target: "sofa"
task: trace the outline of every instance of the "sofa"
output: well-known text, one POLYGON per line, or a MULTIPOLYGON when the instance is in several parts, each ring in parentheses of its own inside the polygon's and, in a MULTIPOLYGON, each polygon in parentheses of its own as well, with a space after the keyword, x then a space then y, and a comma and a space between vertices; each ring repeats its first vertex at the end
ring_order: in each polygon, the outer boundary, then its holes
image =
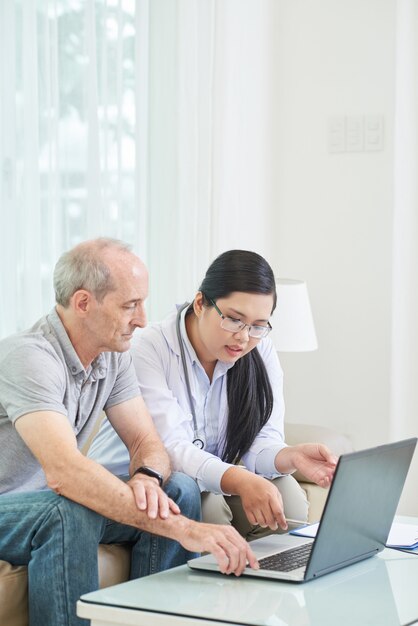
MULTIPOLYGON (((0 626, 28 626, 27 593, 27 568, 23 566, 14 566, 4 561, 0 561, 0 626)), ((129 575, 130 556, 129 547, 120 545, 100 545, 98 552, 99 574, 100 587, 104 588, 127 580, 129 575)), ((353 448, 349 438, 325 427, 302 424, 287 424, 285 428, 286 440, 290 445, 312 441, 324 443, 337 455, 351 451, 353 448)), ((306 493, 309 504, 309 521, 312 522, 320 519, 327 495, 327 490, 309 482, 305 477, 296 473, 295 476, 306 493)))

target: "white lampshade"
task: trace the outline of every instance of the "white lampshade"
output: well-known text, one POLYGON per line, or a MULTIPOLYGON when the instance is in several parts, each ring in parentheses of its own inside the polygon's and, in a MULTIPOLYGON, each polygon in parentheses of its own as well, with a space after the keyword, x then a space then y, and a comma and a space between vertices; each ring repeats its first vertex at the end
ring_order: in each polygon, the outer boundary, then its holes
POLYGON ((311 351, 316 350, 318 346, 309 298, 306 284, 304 281, 289 279, 281 279, 276 282, 277 296, 277 305, 271 321, 273 329, 270 335, 277 351, 282 352, 292 352, 311 351))

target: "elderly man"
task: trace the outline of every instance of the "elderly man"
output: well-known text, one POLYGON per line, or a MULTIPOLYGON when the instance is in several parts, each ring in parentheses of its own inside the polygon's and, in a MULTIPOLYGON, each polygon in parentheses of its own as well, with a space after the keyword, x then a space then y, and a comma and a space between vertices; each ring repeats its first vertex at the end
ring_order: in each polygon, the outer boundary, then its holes
POLYGON ((84 623, 75 616, 75 603, 81 594, 98 587, 97 550, 99 543, 128 542, 133 543, 131 577, 138 577, 183 563, 197 552, 208 551, 214 554, 224 572, 240 574, 248 561, 252 567, 257 567, 256 559, 246 543, 233 528, 195 522, 200 516, 200 496, 194 481, 181 474, 171 474, 169 460, 141 397, 128 348, 135 328, 145 326, 144 302, 149 291, 146 266, 121 241, 100 239, 83 243, 61 256, 53 274, 57 306, 28 330, 0 341, 0 558, 16 565, 28 565, 30 622, 32 626, 64 626, 84 623), (130 477, 122 480, 79 452, 103 410, 130 452, 130 477))

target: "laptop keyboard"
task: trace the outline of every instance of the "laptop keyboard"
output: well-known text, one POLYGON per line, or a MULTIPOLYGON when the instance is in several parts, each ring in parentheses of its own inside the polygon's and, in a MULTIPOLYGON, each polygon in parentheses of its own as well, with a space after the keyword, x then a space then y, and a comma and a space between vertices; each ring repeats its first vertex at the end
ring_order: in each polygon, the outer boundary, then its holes
POLYGON ((277 553, 259 560, 260 569, 278 571, 283 571, 288 572, 304 566, 307 564, 313 543, 311 542, 288 550, 277 553))

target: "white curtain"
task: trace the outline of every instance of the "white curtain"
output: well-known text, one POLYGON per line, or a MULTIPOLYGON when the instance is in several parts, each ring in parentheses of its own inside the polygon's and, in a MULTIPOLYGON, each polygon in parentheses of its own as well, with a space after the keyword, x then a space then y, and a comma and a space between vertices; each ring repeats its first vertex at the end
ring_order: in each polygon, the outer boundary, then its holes
POLYGON ((53 304, 52 269, 60 253, 83 239, 103 235, 118 237, 130 242, 149 266, 151 278, 149 317, 157 320, 176 302, 192 296, 212 255, 212 127, 215 13, 215 0, 152 0, 72 0, 13 1, 0 3, 0 124, 2 140, 0 144, 0 259, 2 267, 0 282, 0 337, 28 326, 53 304))
POLYGON ((215 0, 167 2, 163 0, 153 0, 149 3, 148 138, 147 250, 150 275, 150 292, 149 315, 150 319, 160 319, 176 303, 192 297, 211 255, 212 191, 212 177, 213 93, 215 9, 215 0))
POLYGON ((272 208, 269 128, 272 115, 269 92, 272 57, 270 16, 275 0, 122 0, 12 0, 0 3, 0 132, 0 221, 0 337, 27 326, 53 305, 52 268, 59 254, 81 240, 100 235, 115 236, 131 242, 150 269, 149 319, 160 319, 177 302, 192 298, 208 265, 217 253, 236 246, 255 250, 269 257, 269 212, 272 208))
POLYGON ((149 167, 147 221, 148 263, 150 271, 150 319, 159 319, 177 302, 192 298, 209 264, 219 252, 236 247, 256 250, 268 257, 273 239, 270 216, 275 200, 271 197, 272 159, 271 121, 276 113, 272 110, 271 73, 274 62, 271 52, 272 31, 271 20, 276 0, 175 0, 153 0, 149 4, 149 80, 148 123, 149 167))
POLYGON ((136 127, 136 99, 140 82, 136 80, 136 22, 135 1, 122 0, 32 0, 9 0, 0 3, 0 284, 0 337, 30 325, 53 304, 52 281, 53 266, 61 252, 87 237, 114 236, 130 241, 138 251, 145 238, 138 208, 138 170, 140 159, 135 159, 136 127))
MULTIPOLYGON (((395 187, 393 241, 392 342, 391 435, 394 440, 418 435, 418 226, 418 7, 415 0, 397 0, 397 48, 395 110, 395 187)), ((402 507, 411 514, 418 515, 417 485, 418 481, 418 452, 416 452, 411 471, 402 500, 402 507)))

